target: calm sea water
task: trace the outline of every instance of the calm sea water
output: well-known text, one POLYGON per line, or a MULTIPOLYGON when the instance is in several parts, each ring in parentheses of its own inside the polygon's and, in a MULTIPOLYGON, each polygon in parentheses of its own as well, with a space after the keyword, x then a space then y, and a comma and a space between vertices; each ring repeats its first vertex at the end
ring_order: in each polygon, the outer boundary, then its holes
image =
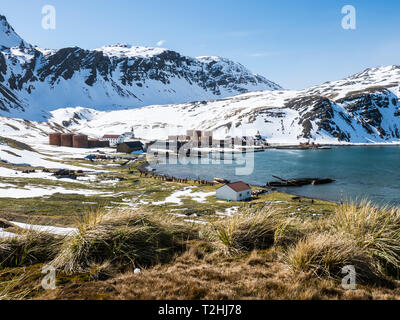
POLYGON ((250 175, 238 176, 235 169, 244 166, 237 163, 227 164, 222 163, 218 164, 152 164, 151 167, 155 168, 158 172, 173 176, 196 178, 211 180, 215 177, 222 177, 233 181, 241 180, 251 184, 263 185, 268 181, 276 180, 271 176, 274 175, 284 178, 319 177, 336 179, 333 184, 282 189, 280 190, 302 196, 334 201, 358 201, 366 198, 378 204, 400 205, 400 147, 335 147, 329 150, 267 150, 263 152, 254 154, 254 170, 250 175))

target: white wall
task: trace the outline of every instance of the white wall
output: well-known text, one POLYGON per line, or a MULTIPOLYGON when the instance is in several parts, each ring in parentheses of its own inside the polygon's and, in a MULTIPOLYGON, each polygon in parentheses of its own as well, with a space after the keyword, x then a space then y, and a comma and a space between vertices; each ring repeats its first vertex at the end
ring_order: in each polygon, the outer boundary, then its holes
POLYGON ((251 189, 248 190, 242 191, 241 190, 238 194, 237 192, 238 197, 237 200, 240 201, 245 200, 249 198, 251 198, 251 189))
POLYGON ((241 201, 247 199, 251 197, 251 189, 243 191, 237 192, 234 191, 234 190, 227 186, 224 186, 216 190, 216 197, 219 199, 234 201, 241 201))

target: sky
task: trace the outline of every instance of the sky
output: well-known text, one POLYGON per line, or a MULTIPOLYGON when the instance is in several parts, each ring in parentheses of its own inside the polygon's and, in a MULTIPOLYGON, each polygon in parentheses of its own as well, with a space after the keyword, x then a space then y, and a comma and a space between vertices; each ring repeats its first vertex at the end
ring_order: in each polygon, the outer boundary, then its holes
POLYGON ((0 14, 5 15, 18 34, 28 42, 39 47, 56 49, 71 46, 77 46, 88 49, 98 48, 104 45, 126 43, 139 46, 164 47, 189 56, 222 56, 241 63, 255 73, 262 75, 288 89, 301 89, 328 81, 341 79, 370 67, 400 64, 400 1, 396 0, 278 0, 110 0, 0 0, 0 14), (42 7, 51 4, 56 10, 56 28, 52 30, 42 29, 42 7), (356 30, 342 28, 342 8, 346 5, 352 5, 356 10, 356 30))

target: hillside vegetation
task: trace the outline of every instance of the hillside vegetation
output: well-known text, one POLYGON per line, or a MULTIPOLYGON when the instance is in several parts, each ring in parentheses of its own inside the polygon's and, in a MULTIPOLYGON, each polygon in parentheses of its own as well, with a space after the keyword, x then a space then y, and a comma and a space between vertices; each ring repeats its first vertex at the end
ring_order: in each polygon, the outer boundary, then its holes
POLYGON ((71 237, 57 237, 25 230, 24 238, 3 239, 0 243, 0 261, 1 275, 0 296, 4 299, 20 298, 81 299, 264 299, 382 299, 399 297, 398 279, 400 268, 400 210, 391 208, 375 209, 368 202, 359 206, 353 205, 338 206, 332 215, 314 220, 287 216, 278 210, 265 207, 261 209, 246 209, 231 217, 205 225, 186 223, 174 217, 166 218, 165 214, 134 210, 93 211, 85 214, 78 226, 79 233, 71 237), (41 267, 47 263, 57 268, 57 288, 53 290, 44 290, 40 287, 41 267), (346 290, 341 287, 342 268, 348 265, 355 266, 357 290, 346 290))

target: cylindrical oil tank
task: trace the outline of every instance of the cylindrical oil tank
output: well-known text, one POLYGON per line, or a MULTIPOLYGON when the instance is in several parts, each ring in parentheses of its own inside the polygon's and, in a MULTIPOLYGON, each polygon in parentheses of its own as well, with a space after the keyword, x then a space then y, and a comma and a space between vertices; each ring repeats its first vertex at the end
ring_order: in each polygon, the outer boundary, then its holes
POLYGON ((73 134, 69 133, 64 133, 66 134, 61 134, 61 146, 68 147, 72 147, 73 143, 72 138, 73 140, 73 134))
POLYGON ((99 147, 106 148, 110 147, 110 142, 108 141, 99 141, 99 147))
POLYGON ((91 148, 95 148, 100 147, 100 141, 97 139, 89 139, 88 142, 88 147, 91 148))
POLYGON ((76 148, 88 148, 88 136, 86 135, 74 135, 73 138, 73 147, 76 148))
POLYGON ((61 133, 50 133, 49 136, 49 144, 55 146, 61 146, 61 133))

